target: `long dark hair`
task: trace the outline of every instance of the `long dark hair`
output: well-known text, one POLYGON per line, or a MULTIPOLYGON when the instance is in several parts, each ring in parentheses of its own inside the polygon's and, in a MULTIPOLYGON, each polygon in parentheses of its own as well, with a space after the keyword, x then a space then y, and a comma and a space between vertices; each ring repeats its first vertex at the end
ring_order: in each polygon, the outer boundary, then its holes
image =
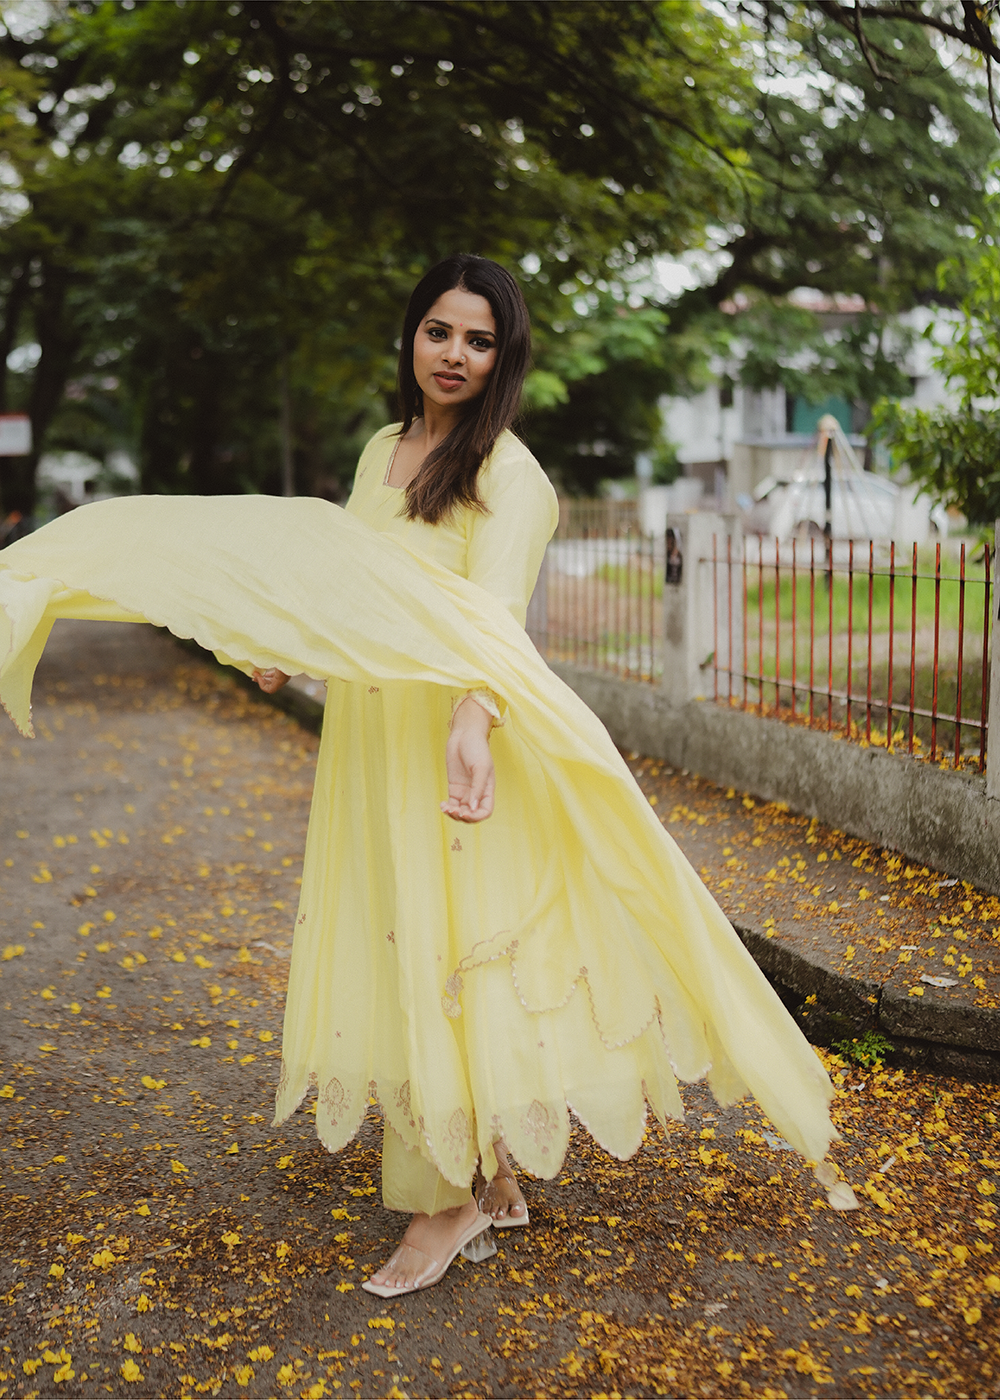
POLYGON ((403 422, 398 436, 403 437, 423 410, 423 396, 414 375, 413 344, 418 328, 432 306, 447 291, 458 289, 483 297, 489 302, 496 325, 497 355, 484 391, 468 405, 466 412, 440 445, 429 454, 406 490, 405 516, 437 524, 459 505, 486 511, 477 483, 478 471, 501 435, 516 418, 530 359, 530 327, 527 309, 519 287, 511 274, 492 260, 460 252, 437 264, 423 277, 411 295, 405 315, 399 359, 398 382, 403 422))

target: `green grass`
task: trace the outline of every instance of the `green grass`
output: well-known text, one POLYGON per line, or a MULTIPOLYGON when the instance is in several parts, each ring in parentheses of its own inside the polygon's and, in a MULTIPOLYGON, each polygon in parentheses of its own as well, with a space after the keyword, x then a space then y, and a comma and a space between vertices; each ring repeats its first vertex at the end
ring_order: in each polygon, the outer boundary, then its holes
MULTIPOLYGON (((850 619, 854 632, 867 632, 868 620, 869 581, 866 574, 854 575, 853 590, 845 574, 835 569, 833 583, 833 635, 847 634, 850 619)), ((982 635, 985 600, 982 565, 967 565, 965 592, 965 626, 967 638, 982 635)), ((873 633, 881 635, 889 632, 890 578, 878 574, 871 579, 873 633)), ((898 572, 895 580, 893 628, 897 632, 911 627, 913 606, 912 578, 898 572)), ((949 577, 940 582, 940 626, 944 629, 958 628, 960 585, 949 577)), ((917 579, 916 616, 917 628, 934 626, 936 582, 932 576, 917 579)), ((828 635, 830 615, 830 598, 826 574, 817 570, 814 579, 816 634, 828 635)), ((796 580, 795 597, 798 631, 804 627, 808 637, 811 579, 800 573, 796 580)), ((761 590, 757 566, 747 568, 747 622, 758 617, 761 603, 761 590)), ((763 567, 763 610, 765 625, 773 627, 775 615, 775 571, 763 567)), ((783 564, 779 613, 782 622, 791 623, 793 595, 790 572, 783 564)), ((917 565, 924 574, 933 572, 933 557, 921 557, 917 565)), ((957 575, 958 565, 950 560, 942 562, 942 575, 957 575)), ((742 576, 734 570, 734 603, 742 586, 742 576)), ((727 588, 723 581, 723 599, 727 588)))

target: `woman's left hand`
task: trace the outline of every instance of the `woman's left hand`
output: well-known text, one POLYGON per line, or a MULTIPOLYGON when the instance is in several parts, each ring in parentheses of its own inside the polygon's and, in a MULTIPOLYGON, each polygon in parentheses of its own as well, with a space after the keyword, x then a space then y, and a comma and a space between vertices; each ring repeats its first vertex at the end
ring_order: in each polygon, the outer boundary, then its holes
POLYGON ((252 674, 252 679, 258 684, 259 688, 267 694, 274 694, 287 683, 290 677, 278 668, 273 667, 265 670, 255 669, 252 674))
POLYGON ((453 819, 469 823, 484 821, 491 815, 494 807, 495 771, 489 744, 489 736, 494 718, 470 696, 456 708, 446 749, 446 763, 449 791, 448 799, 440 805, 442 812, 453 819))

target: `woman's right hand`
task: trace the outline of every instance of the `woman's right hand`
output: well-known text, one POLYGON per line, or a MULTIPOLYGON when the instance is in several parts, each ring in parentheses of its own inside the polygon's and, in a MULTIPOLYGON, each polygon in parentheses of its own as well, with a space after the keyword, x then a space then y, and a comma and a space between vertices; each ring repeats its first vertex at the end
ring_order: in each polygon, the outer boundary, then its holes
POLYGON ((252 674, 253 679, 265 694, 274 694, 289 681, 290 677, 278 668, 274 667, 262 671, 255 668, 252 674))
POLYGON ((446 749, 446 765, 448 781, 448 799, 440 805, 442 812, 452 819, 469 823, 476 823, 487 819, 493 812, 495 789, 495 772, 488 739, 493 725, 493 717, 472 697, 468 695, 455 710, 446 749))

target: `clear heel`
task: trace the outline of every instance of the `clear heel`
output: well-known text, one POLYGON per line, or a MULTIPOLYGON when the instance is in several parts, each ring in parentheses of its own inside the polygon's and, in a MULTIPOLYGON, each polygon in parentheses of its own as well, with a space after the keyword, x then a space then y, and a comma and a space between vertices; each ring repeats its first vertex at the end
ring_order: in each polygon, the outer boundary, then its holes
POLYGON ((460 1252, 464 1259, 474 1263, 484 1262, 498 1253, 497 1246, 491 1229, 486 1229, 463 1246, 460 1252))

